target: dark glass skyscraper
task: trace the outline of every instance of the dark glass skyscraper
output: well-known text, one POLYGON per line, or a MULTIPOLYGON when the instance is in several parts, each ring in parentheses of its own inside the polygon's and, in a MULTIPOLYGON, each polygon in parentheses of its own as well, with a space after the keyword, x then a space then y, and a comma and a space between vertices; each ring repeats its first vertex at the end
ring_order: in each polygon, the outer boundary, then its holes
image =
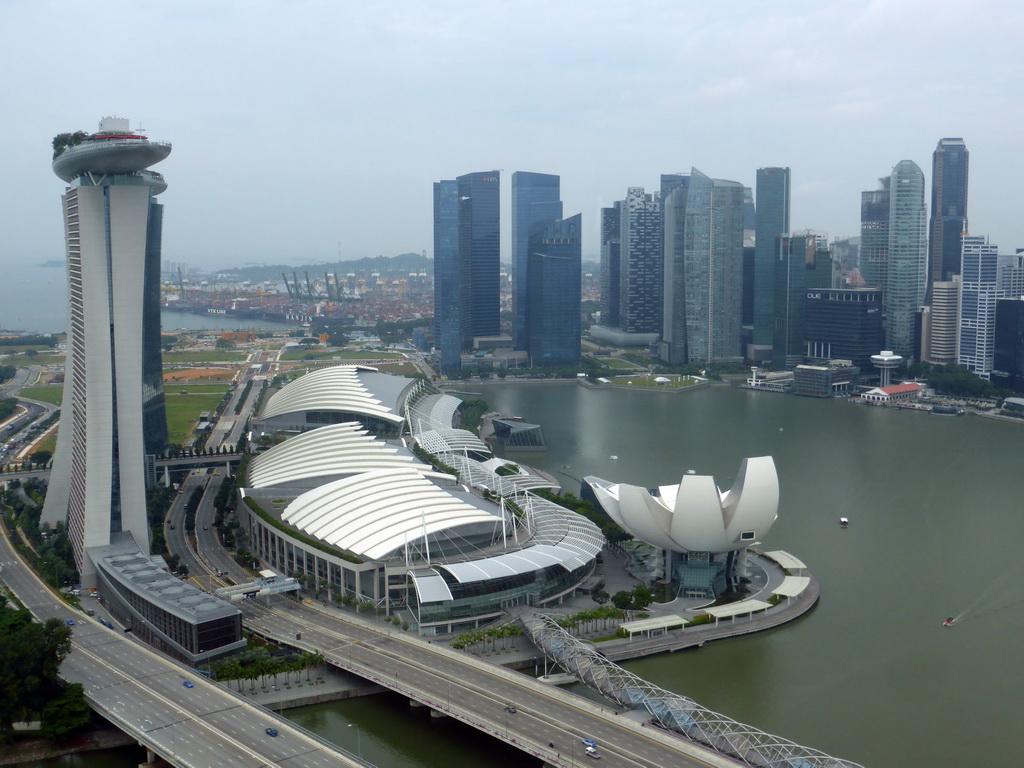
POLYGON ((771 348, 773 341, 773 328, 775 289, 774 285, 775 271, 773 262, 776 240, 780 235, 789 233, 790 223, 790 169, 786 167, 768 167, 758 169, 756 175, 754 309, 754 325, 753 344, 763 352, 771 348))
POLYGON ((616 201, 612 207, 601 208, 601 324, 610 327, 619 327, 621 320, 621 298, 620 294, 621 278, 621 201, 616 201))
POLYGON ((459 212, 458 250, 461 273, 462 341, 463 348, 468 348, 475 336, 497 336, 500 332, 500 175, 497 170, 467 174, 457 178, 459 212))
POLYGON ((461 285, 458 243, 458 183, 452 179, 433 183, 434 262, 434 334, 435 344, 440 351, 442 372, 460 368, 461 340, 461 285))
POLYGON ((662 328, 662 311, 663 251, 660 197, 658 193, 646 194, 641 186, 629 189, 621 208, 620 293, 620 328, 627 333, 660 333, 662 328))
POLYGON ((565 220, 550 220, 534 226, 528 242, 528 269, 526 330, 527 350, 534 365, 572 365, 580 359, 581 310, 581 214, 565 220))
POLYGON ((435 340, 440 350, 442 371, 459 368, 461 352, 469 348, 474 337, 499 335, 500 329, 499 315, 500 235, 500 194, 499 171, 465 174, 454 180, 435 182, 433 191, 434 213, 435 291, 435 340))
POLYGON ((933 154, 931 213, 929 227, 929 284, 949 280, 953 274, 960 274, 961 235, 968 230, 967 221, 968 176, 969 154, 962 138, 942 138, 933 154))
POLYGON ((517 349, 527 349, 526 319, 529 312, 527 287, 528 277, 528 258, 532 227, 538 223, 562 219, 562 206, 559 196, 560 178, 556 175, 527 172, 515 172, 512 176, 512 229, 511 236, 512 258, 512 309, 514 314, 513 337, 517 349))

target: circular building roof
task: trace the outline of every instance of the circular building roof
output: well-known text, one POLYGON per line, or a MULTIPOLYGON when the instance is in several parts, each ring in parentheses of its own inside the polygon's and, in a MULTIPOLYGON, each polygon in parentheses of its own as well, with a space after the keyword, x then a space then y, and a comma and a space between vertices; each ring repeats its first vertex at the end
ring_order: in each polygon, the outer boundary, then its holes
POLYGON ((345 365, 313 371, 295 380, 273 394, 268 400, 260 417, 267 419, 286 414, 304 411, 338 411, 363 415, 399 424, 404 420, 398 413, 400 393, 413 384, 413 380, 379 374, 372 367, 345 365), (395 392, 397 380, 399 391, 395 392))
POLYGON ((485 523, 500 525, 499 518, 453 496, 423 477, 421 473, 409 467, 367 472, 324 485, 301 495, 284 509, 282 520, 327 543, 371 560, 381 559, 402 547, 406 542, 462 525, 485 523))

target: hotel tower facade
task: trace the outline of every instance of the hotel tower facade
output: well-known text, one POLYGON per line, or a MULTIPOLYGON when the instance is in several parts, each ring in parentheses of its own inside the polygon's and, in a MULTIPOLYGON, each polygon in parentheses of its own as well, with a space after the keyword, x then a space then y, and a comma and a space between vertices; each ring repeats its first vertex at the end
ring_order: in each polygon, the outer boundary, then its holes
POLYGON ((149 529, 146 512, 147 457, 161 451, 166 442, 159 336, 159 279, 162 208, 154 198, 167 188, 162 176, 146 169, 169 156, 172 147, 130 130, 126 119, 104 118, 97 133, 64 135, 55 140, 54 173, 69 185, 62 198, 66 246, 69 309, 65 384, 58 443, 43 515, 45 522, 66 521, 83 585, 92 586, 97 572, 86 553, 89 548, 107 546, 116 534, 129 534, 143 553, 149 553, 149 529))

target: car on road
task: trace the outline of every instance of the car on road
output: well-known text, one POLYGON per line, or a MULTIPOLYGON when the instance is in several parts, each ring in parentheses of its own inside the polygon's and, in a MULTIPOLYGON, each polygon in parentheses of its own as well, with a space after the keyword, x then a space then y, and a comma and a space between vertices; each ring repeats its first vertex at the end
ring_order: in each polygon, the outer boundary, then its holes
POLYGON ((508 705, 504 706, 504 711, 511 714, 516 714, 517 710, 514 706, 508 705))
POLYGON ((264 730, 269 736, 273 737, 277 737, 279 732, 276 728, 269 727, 264 730))
POLYGON ((184 681, 183 682, 183 686, 186 688, 190 688, 188 689, 194 688, 194 684, 190 681, 186 680, 184 681))
POLYGON ((597 760, 601 759, 601 755, 594 749, 588 746, 585 751, 586 751, 587 756, 593 759, 597 760))
POLYGON ((67 626, 75 626, 75 621, 71 619, 67 619, 66 622, 67 626))
POLYGON ((598 747, 598 743, 595 740, 586 738, 581 739, 581 743, 587 747, 595 749, 598 747))

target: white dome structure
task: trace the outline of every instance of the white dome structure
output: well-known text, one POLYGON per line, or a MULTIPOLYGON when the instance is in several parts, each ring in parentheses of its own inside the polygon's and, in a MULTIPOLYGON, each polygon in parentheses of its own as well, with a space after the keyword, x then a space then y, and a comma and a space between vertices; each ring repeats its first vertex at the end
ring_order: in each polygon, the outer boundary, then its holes
POLYGON ((745 575, 745 549, 766 536, 777 517, 779 498, 778 477, 772 456, 744 458, 732 488, 725 492, 719 490, 712 476, 685 474, 678 485, 660 487, 654 492, 636 485, 614 484, 596 477, 583 478, 597 501, 613 521, 635 537, 665 552, 665 574, 672 574, 683 596, 713 597, 745 575), (704 570, 706 574, 694 580, 694 570, 704 570))

